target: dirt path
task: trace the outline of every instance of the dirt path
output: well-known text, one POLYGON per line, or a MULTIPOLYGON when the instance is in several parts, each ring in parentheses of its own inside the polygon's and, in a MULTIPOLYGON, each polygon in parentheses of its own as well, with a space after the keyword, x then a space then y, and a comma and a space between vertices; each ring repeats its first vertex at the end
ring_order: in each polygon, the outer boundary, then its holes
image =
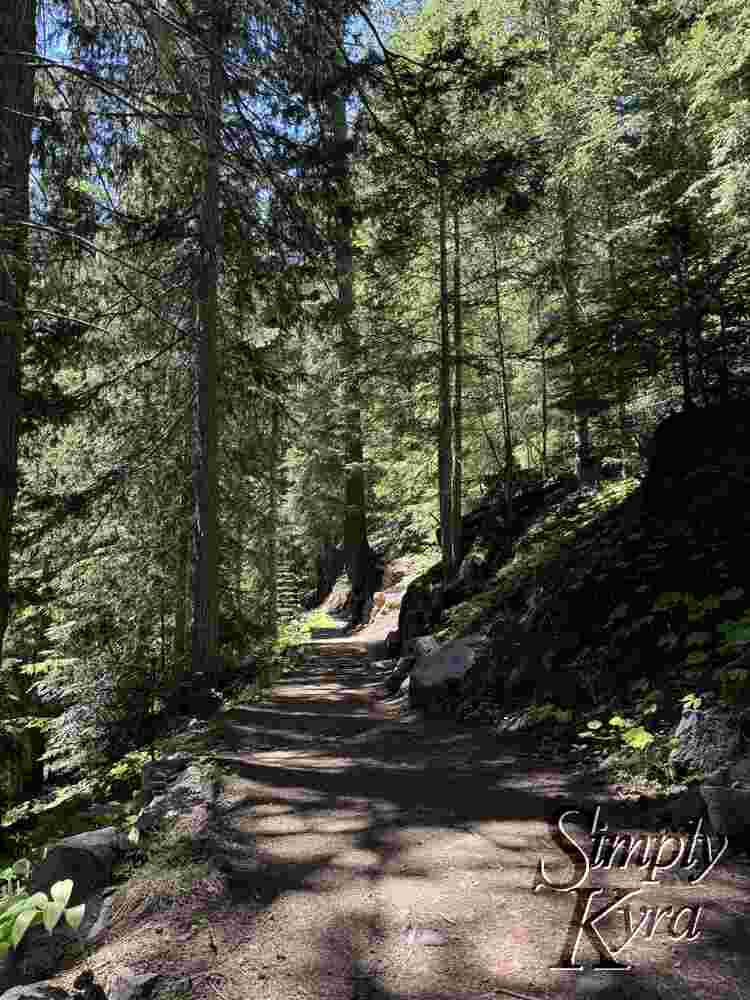
MULTIPOLYGON (((559 998, 740 998, 750 989, 748 867, 722 863, 697 887, 672 870, 631 902, 633 927, 638 928, 642 907, 702 907, 699 940, 673 942, 665 918, 648 940, 649 918, 618 960, 632 964, 629 972, 591 972, 601 960, 585 932, 577 952, 581 973, 552 969, 570 958, 588 886, 637 890, 644 875, 637 869, 592 872, 579 892, 534 891, 540 857, 545 857, 547 878, 568 882, 574 870, 553 833, 563 808, 580 810, 575 841, 590 850, 585 834, 597 801, 613 832, 635 832, 629 804, 608 799, 606 786, 595 788, 568 762, 543 760, 534 738, 499 738, 493 731, 419 719, 400 700, 384 698, 383 675, 361 651, 353 656, 350 636, 311 647, 308 661, 273 690, 270 701, 225 713, 225 742, 215 749, 230 776, 218 805, 211 852, 222 870, 208 929, 189 925, 178 934, 175 912, 141 925, 137 959, 128 958, 131 971, 190 971, 195 1000, 485 1000, 503 996, 559 998)), ((597 926, 613 950, 628 937, 622 908, 597 926)), ((617 898, 608 893, 593 899, 591 917, 617 898)), ((211 888, 196 886, 193 902, 206 892, 211 888)), ((685 931, 687 914, 675 930, 685 931)))
MULTIPOLYGON (((383 679, 363 655, 353 657, 350 636, 312 647, 320 654, 273 691, 270 703, 231 714, 231 732, 236 744, 223 759, 234 775, 221 806, 229 844, 240 838, 230 887, 238 902, 251 898, 259 905, 251 939, 236 959, 224 991, 229 997, 326 1000, 364 998, 468 1000, 515 994, 531 997, 688 997, 743 996, 750 983, 747 950, 747 867, 722 865, 697 887, 670 871, 633 901, 633 925, 637 927, 642 907, 702 907, 699 941, 674 943, 664 917, 648 941, 649 919, 619 961, 632 963, 629 973, 559 972, 549 967, 570 962, 574 913, 584 893, 533 892, 540 856, 546 859, 548 878, 566 882, 574 870, 553 836, 556 820, 565 807, 583 810, 575 838, 589 853, 591 841, 584 836, 597 801, 612 830, 631 833, 628 804, 608 800, 606 787, 592 789, 562 761, 556 766, 536 756, 535 739, 501 739, 493 732, 416 719, 400 701, 384 698, 383 679), (241 845, 243 836, 255 842, 256 855, 250 872, 241 845)), ((633 891, 645 876, 632 866, 626 871, 596 872, 583 884, 633 891)), ((621 909, 598 926, 613 952, 627 937, 621 909)), ((587 968, 602 962, 585 933, 576 959, 587 968)), ((592 901, 592 916, 617 897, 609 893, 592 901)), ((690 918, 687 912, 674 929, 679 936, 690 918)))

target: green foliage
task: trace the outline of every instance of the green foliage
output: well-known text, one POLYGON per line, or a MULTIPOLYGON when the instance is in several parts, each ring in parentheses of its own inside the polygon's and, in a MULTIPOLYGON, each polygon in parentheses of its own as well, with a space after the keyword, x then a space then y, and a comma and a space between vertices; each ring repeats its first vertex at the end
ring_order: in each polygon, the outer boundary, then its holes
POLYGON ((750 610, 734 621, 722 623, 718 626, 718 630, 721 635, 723 640, 719 648, 720 652, 732 651, 738 646, 742 646, 750 644, 750 610))
POLYGON ((115 795, 122 800, 140 789, 143 771, 143 766, 152 756, 148 750, 139 750, 130 752, 107 769, 103 777, 99 779, 105 795, 110 796, 115 795))
POLYGON ((616 775, 637 781, 654 782, 662 787, 674 784, 675 776, 669 757, 676 744, 668 724, 653 722, 664 710, 665 694, 652 686, 645 678, 633 686, 633 690, 640 693, 633 706, 633 715, 625 715, 615 712, 604 721, 600 719, 589 720, 585 730, 577 732, 578 737, 584 741, 578 748, 593 745, 606 755, 609 769, 616 775))
POLYGON ((190 893, 196 881, 208 877, 212 868, 206 856, 205 847, 199 840, 188 834, 177 834, 169 830, 161 829, 151 833, 137 852, 138 858, 121 864, 116 871, 116 880, 129 882, 135 886, 139 883, 147 885, 150 880, 167 879, 178 895, 185 895, 190 893))
POLYGON ((567 725, 573 721, 573 711, 570 709, 564 709, 549 702, 531 706, 528 714, 529 718, 534 724, 550 722, 560 725, 567 725))
POLYGON ((21 859, 0 872, 0 879, 6 880, 6 890, 0 894, 0 957, 18 946, 29 927, 36 923, 42 923, 51 935, 60 918, 64 917, 66 922, 72 929, 77 930, 85 913, 85 903, 74 907, 67 907, 74 885, 71 878, 56 882, 49 889, 49 899, 43 891, 28 895, 21 886, 30 876, 31 865, 28 859, 21 859))

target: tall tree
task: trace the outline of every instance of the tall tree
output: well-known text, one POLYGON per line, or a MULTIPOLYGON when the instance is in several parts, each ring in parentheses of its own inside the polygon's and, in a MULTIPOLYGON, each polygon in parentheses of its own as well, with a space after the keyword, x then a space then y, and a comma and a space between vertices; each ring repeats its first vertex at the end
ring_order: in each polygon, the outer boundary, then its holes
POLYGON ((218 614, 218 545, 217 446, 218 424, 217 401, 217 349, 219 254, 221 240, 222 218, 219 201, 219 176, 224 68, 224 37, 227 12, 224 0, 210 0, 202 12, 208 21, 203 42, 207 61, 207 88, 195 88, 203 106, 195 108, 196 117, 203 120, 204 168, 200 221, 201 241, 199 271, 197 283, 197 312, 193 343, 193 423, 192 446, 193 491, 193 576, 192 663, 193 672, 214 671, 217 642, 218 614))
POLYGON ((36 51, 36 0, 1 0, 0 5, 0 659, 10 611, 9 578, 14 505, 18 487, 18 429, 21 404, 21 377, 20 360, 24 334, 26 298, 30 277, 29 230, 30 196, 29 192, 34 102, 34 62, 36 51))
MULTIPOLYGON (((361 342, 354 302, 354 261, 353 250, 354 194, 351 175, 349 130, 347 120, 346 95, 337 88, 329 93, 328 109, 330 124, 332 170, 335 182, 333 243, 334 247, 338 296, 339 355, 344 378, 343 436, 346 479, 345 486, 344 547, 352 594, 352 622, 358 625, 364 621, 366 606, 374 590, 374 557, 367 538, 367 514, 362 413, 363 405, 361 366, 361 342)), ((344 26, 341 22, 335 29, 337 35, 333 66, 340 69, 346 66, 342 51, 344 26)))

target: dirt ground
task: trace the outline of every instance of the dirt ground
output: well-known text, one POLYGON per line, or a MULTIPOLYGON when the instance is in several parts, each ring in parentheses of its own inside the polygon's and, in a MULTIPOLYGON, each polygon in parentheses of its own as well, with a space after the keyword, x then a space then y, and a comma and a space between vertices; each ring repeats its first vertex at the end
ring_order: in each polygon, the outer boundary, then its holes
MULTIPOLYGON (((597 804, 612 833, 639 833, 632 806, 604 783, 597 786, 569 760, 544 759, 534 736, 500 736, 490 728, 466 728, 445 720, 425 720, 410 712, 404 700, 384 695, 385 670, 373 665, 390 622, 352 636, 329 637, 310 645, 308 661, 278 685, 267 702, 225 712, 225 741, 214 749, 228 774, 211 837, 218 871, 180 907, 136 914, 90 964, 104 982, 153 971, 190 975, 192 997, 231 1000, 484 1000, 491 998, 741 998, 750 992, 749 901, 750 867, 725 858, 696 886, 681 867, 655 874, 655 885, 643 886, 647 869, 635 867, 592 870, 575 891, 534 890, 544 858, 546 879, 560 885, 586 874, 583 857, 592 858, 591 824, 597 804), (596 953, 597 932, 625 970, 595 970, 608 956, 596 953), (594 915, 639 890, 592 926, 594 915), (563 811, 573 811, 564 822, 567 842, 556 825, 563 811)), ((705 844, 696 841, 699 871, 706 867, 705 844)), ((660 831, 650 829, 655 853, 660 831)))

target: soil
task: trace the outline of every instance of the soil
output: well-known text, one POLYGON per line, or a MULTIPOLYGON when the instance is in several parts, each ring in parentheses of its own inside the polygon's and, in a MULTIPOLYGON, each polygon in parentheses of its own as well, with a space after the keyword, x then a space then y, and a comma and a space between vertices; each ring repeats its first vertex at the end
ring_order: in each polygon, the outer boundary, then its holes
MULTIPOLYGON (((410 711, 404 697, 387 697, 383 684, 388 671, 376 663, 396 613, 353 635, 326 635, 309 644, 307 661, 274 688, 267 702, 224 712, 224 740, 213 748, 228 777, 207 839, 216 870, 179 904, 160 909, 158 887, 149 905, 116 919, 110 936, 88 963, 106 989, 116 978, 157 971, 191 977, 190 996, 234 1000, 485 1000, 490 998, 743 997, 750 986, 748 937, 750 868, 737 858, 721 861, 700 884, 690 885, 682 869, 663 872, 653 886, 642 887, 643 869, 592 871, 577 891, 534 890, 543 857, 547 879, 561 885, 582 872, 582 855, 561 837, 556 823, 564 810, 576 811, 564 821, 570 837, 590 857, 592 816, 597 805, 612 832, 657 834, 645 813, 571 759, 545 757, 534 734, 499 734, 489 726, 471 728, 446 719, 426 719, 410 711), (580 971, 558 971, 570 960, 589 887, 605 890, 590 900, 591 917, 628 891, 642 890, 630 900, 633 931, 647 910, 641 930, 616 957, 629 971, 593 971, 604 962, 584 931, 575 955, 580 971), (652 927, 657 906, 687 908, 670 937, 669 914, 652 927), (675 941, 685 930, 696 930, 696 940, 675 941)), ((596 925, 613 952, 628 938, 624 906, 596 925)), ((52 982, 69 987, 81 965, 52 982)))

